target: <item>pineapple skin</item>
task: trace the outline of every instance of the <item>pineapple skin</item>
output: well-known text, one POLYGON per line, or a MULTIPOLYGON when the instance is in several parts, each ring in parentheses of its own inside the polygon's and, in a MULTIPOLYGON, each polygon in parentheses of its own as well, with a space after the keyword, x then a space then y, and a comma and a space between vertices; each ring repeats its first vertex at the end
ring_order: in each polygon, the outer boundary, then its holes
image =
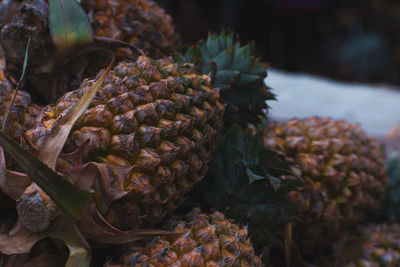
POLYGON ((177 218, 173 219, 167 223, 167 229, 182 233, 180 236, 158 237, 146 243, 142 244, 133 245, 128 253, 123 257, 123 266, 205 266, 209 267, 214 266, 262 266, 260 258, 254 254, 253 248, 247 236, 247 229, 232 223, 220 212, 215 212, 208 215, 201 213, 199 209, 195 209, 182 218, 177 218))
POLYGON ((304 186, 288 194, 288 200, 299 207, 300 215, 300 221, 294 231, 295 241, 303 254, 308 255, 316 248, 321 249, 329 244, 329 241, 340 237, 339 233, 344 231, 365 219, 367 215, 378 207, 385 194, 388 181, 383 154, 381 153, 375 140, 364 133, 358 125, 348 123, 342 120, 335 120, 328 118, 311 117, 306 119, 293 119, 286 122, 271 125, 266 131, 264 141, 265 147, 269 148, 283 154, 287 159, 295 163, 292 172, 304 179, 304 186))
POLYGON ((145 51, 149 57, 158 58, 166 55, 168 51, 176 47, 180 43, 180 39, 174 28, 171 17, 156 3, 150 0, 124 0, 120 1, 106 0, 82 0, 81 5, 89 15, 96 36, 107 37, 123 41, 131 44, 145 51))
MULTIPOLYGON (((156 224, 168 213, 174 210, 184 199, 185 194, 191 189, 193 185, 202 179, 207 171, 208 164, 215 149, 217 133, 221 126, 225 106, 219 103, 219 91, 211 87, 209 75, 197 75, 190 64, 178 65, 167 59, 155 61, 142 55, 134 62, 121 62, 107 75, 106 80, 89 107, 75 124, 62 151, 69 153, 87 145, 88 153, 82 163, 93 161, 107 164, 107 173, 99 178, 99 182, 95 187, 95 197, 98 209, 109 222, 120 229, 150 227, 156 224)), ((34 128, 26 133, 28 140, 40 149, 56 120, 81 97, 95 80, 85 80, 79 89, 66 94, 55 104, 44 108, 34 128)))
POLYGON ((362 245, 361 255, 360 258, 352 260, 352 261, 343 266, 348 267, 397 267, 400 263, 400 225, 396 224, 383 224, 379 225, 374 225, 364 226, 361 230, 361 234, 365 239, 362 245))
MULTIPOLYGON (((25 91, 19 90, 16 97, 13 105, 10 112, 7 124, 6 132, 11 138, 19 139, 23 133, 27 130, 31 129, 34 125, 34 121, 39 114, 41 109, 38 105, 31 103, 31 97, 29 93, 25 91)), ((4 80, 0 82, 0 123, 2 123, 5 115, 15 92, 11 84, 8 80, 4 80)))

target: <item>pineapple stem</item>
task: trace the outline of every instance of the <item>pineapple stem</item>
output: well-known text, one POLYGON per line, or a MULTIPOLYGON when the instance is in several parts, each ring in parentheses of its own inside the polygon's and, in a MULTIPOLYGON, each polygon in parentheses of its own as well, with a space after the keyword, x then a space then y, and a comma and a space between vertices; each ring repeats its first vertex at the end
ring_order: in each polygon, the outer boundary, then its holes
POLYGON ((15 89, 14 94, 10 103, 8 106, 7 110, 3 119, 2 126, 2 131, 5 131, 7 124, 7 123, 11 109, 15 101, 21 83, 25 76, 28 60, 29 51, 30 43, 30 38, 29 36, 25 52, 23 67, 21 76, 19 80, 15 89))

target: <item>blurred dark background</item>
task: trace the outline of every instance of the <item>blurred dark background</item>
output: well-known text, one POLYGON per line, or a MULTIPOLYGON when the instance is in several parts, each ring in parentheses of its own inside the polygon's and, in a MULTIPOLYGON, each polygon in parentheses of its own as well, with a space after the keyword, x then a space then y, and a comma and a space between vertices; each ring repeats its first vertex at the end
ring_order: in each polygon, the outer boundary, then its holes
POLYGON ((218 31, 223 27, 233 30, 238 33, 243 42, 252 40, 256 42, 258 55, 264 60, 270 62, 273 67, 296 72, 309 72, 342 80, 375 83, 387 83, 400 85, 400 1, 388 0, 157 0, 170 13, 185 44, 191 44, 206 37, 209 30, 218 31))

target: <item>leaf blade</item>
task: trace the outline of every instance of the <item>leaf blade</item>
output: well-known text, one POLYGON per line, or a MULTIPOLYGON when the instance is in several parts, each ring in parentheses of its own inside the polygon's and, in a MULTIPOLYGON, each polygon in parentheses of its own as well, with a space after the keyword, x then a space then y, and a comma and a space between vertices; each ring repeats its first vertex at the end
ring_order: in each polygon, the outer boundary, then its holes
POLYGON ((30 38, 29 36, 25 52, 24 60, 23 64, 22 73, 15 90, 14 94, 5 114, 3 120, 1 129, 4 131, 6 128, 7 123, 11 110, 12 107, 14 103, 22 80, 24 79, 28 62, 29 53, 30 43, 30 38))
POLYGON ((49 22, 50 30, 54 43, 61 48, 70 47, 80 43, 91 42, 93 39, 93 32, 87 16, 85 12, 76 0, 49 0, 49 22))

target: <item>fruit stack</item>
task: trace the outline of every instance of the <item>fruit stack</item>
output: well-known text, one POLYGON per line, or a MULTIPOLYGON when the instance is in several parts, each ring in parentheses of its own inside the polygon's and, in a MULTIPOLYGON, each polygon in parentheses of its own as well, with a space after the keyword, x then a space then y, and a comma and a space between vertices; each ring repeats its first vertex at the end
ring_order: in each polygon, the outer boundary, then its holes
POLYGON ((0 137, 0 206, 5 212, 0 215, 0 262, 2 266, 284 266, 306 266, 324 264, 328 266, 395 266, 400 263, 397 224, 361 226, 373 220, 369 215, 379 209, 387 191, 388 181, 385 160, 375 140, 367 135, 356 125, 327 118, 294 119, 286 122, 270 122, 267 117, 268 101, 276 98, 264 82, 267 66, 255 57, 254 44, 241 45, 231 33, 210 34, 207 39, 185 50, 173 51, 180 43, 171 18, 157 3, 147 0, 107 1, 83 0, 69 2, 60 9, 60 1, 0 1, 0 10, 7 10, 0 18, 1 33, 0 38, 6 62, 4 77, 0 84, 0 120, 4 121, 0 137), (352 236, 360 248, 355 253, 346 245, 352 236))

